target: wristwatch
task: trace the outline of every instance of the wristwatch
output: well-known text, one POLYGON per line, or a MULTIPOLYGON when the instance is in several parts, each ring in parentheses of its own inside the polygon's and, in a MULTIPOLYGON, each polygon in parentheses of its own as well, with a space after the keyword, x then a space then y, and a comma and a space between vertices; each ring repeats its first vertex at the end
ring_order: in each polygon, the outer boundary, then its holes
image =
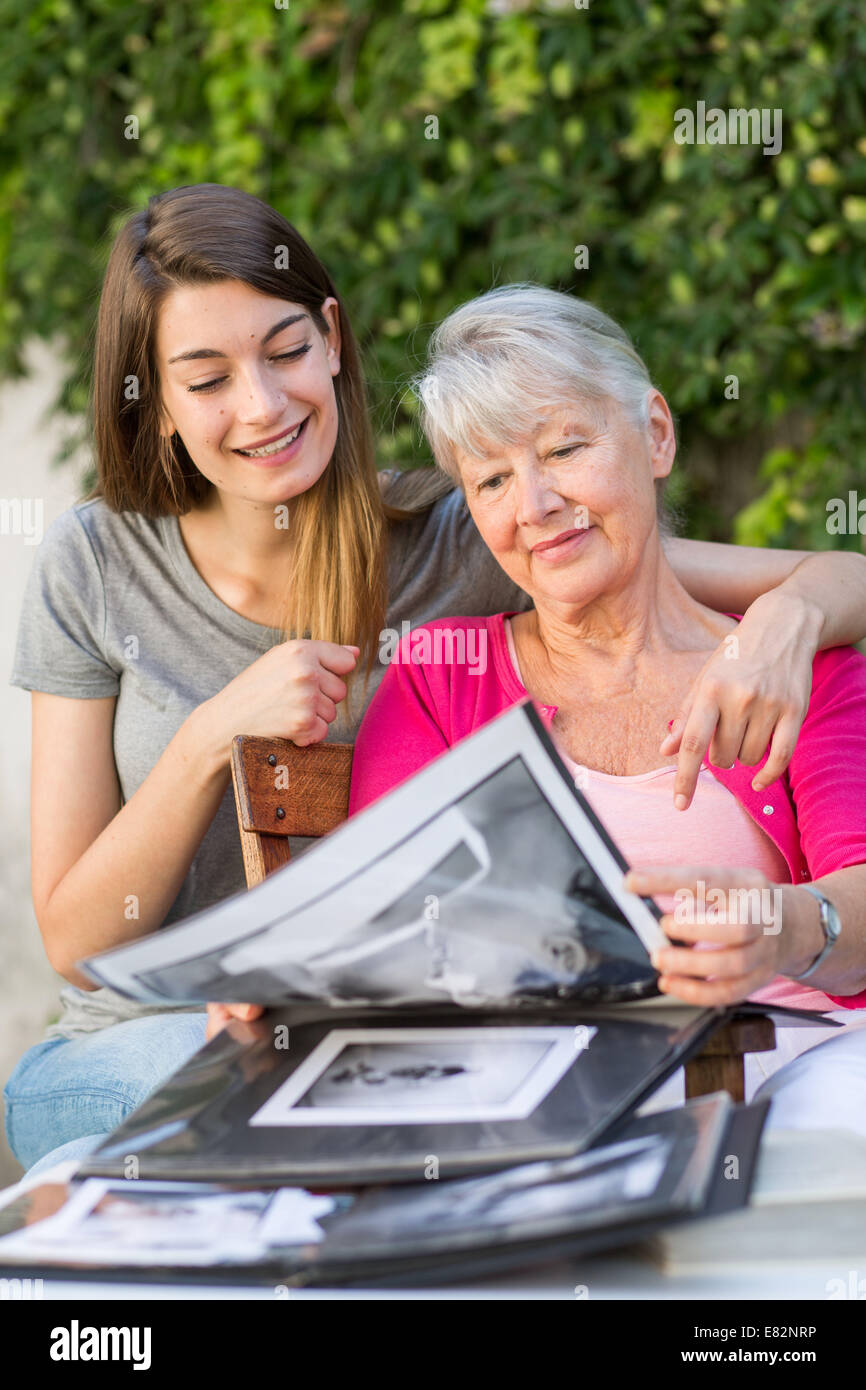
POLYGON ((841 922, 837 910, 825 895, 813 885, 807 883, 799 886, 808 892, 818 901, 820 912, 820 923, 824 933, 825 943, 817 957, 803 973, 790 977, 797 980, 805 980, 810 977, 825 959, 840 936, 841 922))

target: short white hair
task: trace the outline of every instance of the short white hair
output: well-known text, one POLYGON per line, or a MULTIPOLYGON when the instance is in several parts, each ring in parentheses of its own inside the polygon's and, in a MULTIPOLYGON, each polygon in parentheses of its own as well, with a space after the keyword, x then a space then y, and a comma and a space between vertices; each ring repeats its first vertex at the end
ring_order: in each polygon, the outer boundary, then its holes
POLYGON ((627 334, 612 318, 584 300, 530 282, 499 287, 458 307, 436 328, 430 340, 427 369, 412 381, 421 406, 421 423, 440 468, 458 480, 457 452, 480 456, 490 444, 513 445, 531 436, 551 413, 569 404, 591 404, 597 411, 605 400, 617 401, 636 425, 648 424, 648 395, 653 386, 646 366, 627 334))

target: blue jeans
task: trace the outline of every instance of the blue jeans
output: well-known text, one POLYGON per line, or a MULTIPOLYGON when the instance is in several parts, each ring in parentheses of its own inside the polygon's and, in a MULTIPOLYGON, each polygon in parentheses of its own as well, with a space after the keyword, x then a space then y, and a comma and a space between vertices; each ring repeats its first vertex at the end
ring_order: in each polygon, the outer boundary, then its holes
POLYGON ((129 1020, 77 1038, 44 1040, 28 1050, 18 1063, 4 1090, 6 1134, 11 1151, 28 1171, 39 1161, 39 1168, 89 1152, 205 1043, 206 1013, 165 1013, 129 1020))

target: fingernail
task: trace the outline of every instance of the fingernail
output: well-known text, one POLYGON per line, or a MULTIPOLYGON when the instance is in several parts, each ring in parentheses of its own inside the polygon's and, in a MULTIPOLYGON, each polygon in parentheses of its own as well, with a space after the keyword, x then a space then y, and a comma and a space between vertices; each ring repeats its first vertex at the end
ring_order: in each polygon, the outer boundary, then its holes
POLYGON ((688 799, 684 794, 680 793, 675 796, 675 800, 674 804, 676 809, 682 811, 686 809, 688 805, 688 799))

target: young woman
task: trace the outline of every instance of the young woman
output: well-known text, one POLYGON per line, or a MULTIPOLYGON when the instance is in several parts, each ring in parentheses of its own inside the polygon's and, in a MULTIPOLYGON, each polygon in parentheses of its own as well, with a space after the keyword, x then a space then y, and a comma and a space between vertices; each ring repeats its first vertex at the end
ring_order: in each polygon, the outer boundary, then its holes
MULTIPOLYGON (((146 1008, 88 984, 76 962, 186 917, 244 886, 242 863, 229 780, 229 744, 237 732, 287 737, 302 745, 333 736, 350 740, 385 668, 377 658, 380 633, 448 614, 479 615, 528 609, 531 601, 505 576, 479 537, 459 491, 435 478, 377 478, 356 343, 336 290, 321 262, 282 215, 236 189, 204 184, 163 193, 127 222, 113 245, 101 298, 95 349, 93 419, 99 483, 91 497, 59 517, 39 548, 24 604, 12 682, 33 691, 32 886, 35 911, 50 962, 67 980, 61 1017, 22 1059, 5 1089, 9 1144, 23 1165, 87 1151, 204 1041, 205 1012, 146 1008)), ((704 753, 717 731, 736 749, 755 728, 781 731, 763 778, 778 776, 806 710, 815 649, 861 638, 866 594, 861 558, 736 550, 682 541, 669 543, 670 563, 695 599, 741 613, 739 660, 729 662, 721 645, 695 682, 664 748, 681 754, 675 792, 691 796, 704 753)))

